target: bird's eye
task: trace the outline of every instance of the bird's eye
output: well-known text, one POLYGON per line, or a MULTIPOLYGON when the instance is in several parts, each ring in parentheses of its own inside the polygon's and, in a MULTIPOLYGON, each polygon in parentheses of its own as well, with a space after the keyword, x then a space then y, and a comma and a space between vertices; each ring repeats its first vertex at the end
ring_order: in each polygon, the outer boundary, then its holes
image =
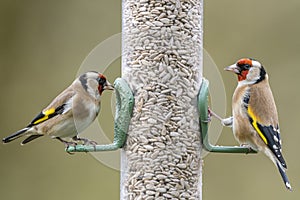
POLYGON ((245 64, 244 66, 243 64, 243 68, 246 70, 249 70, 251 66, 249 64, 245 64))
POLYGON ((99 85, 103 85, 106 81, 106 80, 102 78, 98 78, 98 81, 99 85))

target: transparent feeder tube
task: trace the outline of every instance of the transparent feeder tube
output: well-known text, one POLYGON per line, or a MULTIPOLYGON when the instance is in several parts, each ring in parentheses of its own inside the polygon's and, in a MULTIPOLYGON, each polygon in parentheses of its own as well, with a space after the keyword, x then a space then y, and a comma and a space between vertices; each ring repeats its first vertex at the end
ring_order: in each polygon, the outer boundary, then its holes
POLYGON ((173 198, 184 199, 201 199, 202 180, 201 171, 201 147, 199 127, 199 115, 196 104, 198 91, 200 87, 202 75, 202 34, 203 4, 202 0, 163 0, 159 1, 149 0, 123 0, 122 15, 123 19, 122 28, 122 76, 129 84, 134 94, 135 102, 126 144, 121 154, 121 200, 142 199, 169 199, 173 198))

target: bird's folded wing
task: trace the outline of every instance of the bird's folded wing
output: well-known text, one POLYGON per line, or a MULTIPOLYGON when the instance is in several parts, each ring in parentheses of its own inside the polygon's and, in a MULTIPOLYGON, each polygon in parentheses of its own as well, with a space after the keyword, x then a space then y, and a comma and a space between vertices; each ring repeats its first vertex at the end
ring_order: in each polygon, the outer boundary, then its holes
POLYGON ((281 141, 279 129, 279 125, 278 124, 274 125, 270 124, 263 124, 260 120, 259 116, 256 115, 255 110, 253 110, 249 105, 248 110, 248 114, 250 122, 260 137, 280 162, 284 168, 287 168, 286 163, 282 155, 281 150, 281 141))
POLYGON ((29 127, 39 124, 48 120, 60 114, 66 113, 68 111, 72 108, 72 99, 75 94, 75 92, 71 90, 68 92, 62 93, 53 100, 50 105, 36 116, 31 122, 28 126, 29 127))

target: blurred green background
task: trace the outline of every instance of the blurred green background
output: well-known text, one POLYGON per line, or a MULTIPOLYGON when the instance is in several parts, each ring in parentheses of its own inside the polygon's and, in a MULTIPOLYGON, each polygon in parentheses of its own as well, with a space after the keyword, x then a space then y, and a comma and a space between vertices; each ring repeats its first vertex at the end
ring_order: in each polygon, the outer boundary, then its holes
MULTIPOLYGON (((270 77, 270 81, 280 114, 280 120, 283 143, 283 151, 289 167, 288 174, 295 192, 287 192, 275 167, 264 155, 236 155, 210 154, 205 157, 203 179, 203 200, 220 199, 300 199, 300 159, 298 151, 300 136, 298 129, 300 93, 299 95, 299 83, 300 23, 300 0, 279 1, 265 0, 244 1, 240 0, 224 1, 205 1, 204 13, 204 47, 209 52, 221 71, 226 88, 228 110, 230 110, 231 96, 236 85, 236 79, 231 73, 223 73, 222 69, 242 57, 248 56, 258 59, 265 65, 270 77)), ((83 60, 96 45, 114 34, 121 32, 121 1, 69 0, 51 1, 39 0, 0 0, 0 82, 1 138, 23 127, 62 90, 72 82, 83 60)), ((0 189, 1 199, 9 200, 24 199, 42 199, 46 200, 63 199, 68 200, 95 199, 119 199, 119 172, 100 163, 88 154, 78 154, 71 156, 64 152, 63 144, 45 137, 25 146, 20 146, 19 141, 6 145, 0 145, 0 189)), ((112 132, 112 117, 104 114, 110 113, 110 94, 106 93, 102 106, 100 121, 105 121, 106 132, 112 132)), ((111 82, 120 75, 120 60, 116 60, 105 74, 111 82)), ((236 144, 232 136, 231 131, 227 129, 220 138, 219 143, 226 144, 236 144)))

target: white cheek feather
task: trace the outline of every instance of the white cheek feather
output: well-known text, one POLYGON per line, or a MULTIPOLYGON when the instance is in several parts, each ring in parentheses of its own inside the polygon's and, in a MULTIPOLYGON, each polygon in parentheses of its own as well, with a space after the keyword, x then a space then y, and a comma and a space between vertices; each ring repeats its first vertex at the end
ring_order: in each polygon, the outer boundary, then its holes
POLYGON ((98 85, 96 81, 90 80, 89 80, 87 84, 88 88, 87 86, 87 92, 88 92, 90 96, 95 97, 93 98, 97 99, 101 96, 100 95, 98 91, 98 85))
POLYGON ((261 65, 258 61, 252 60, 252 66, 257 67, 261 67, 261 65))
POLYGON ((243 86, 248 85, 255 84, 260 77, 259 76, 259 67, 257 67, 257 65, 260 66, 259 62, 255 61, 254 60, 255 64, 256 65, 251 68, 250 69, 247 75, 245 80, 241 81, 238 82, 238 86, 243 86))

